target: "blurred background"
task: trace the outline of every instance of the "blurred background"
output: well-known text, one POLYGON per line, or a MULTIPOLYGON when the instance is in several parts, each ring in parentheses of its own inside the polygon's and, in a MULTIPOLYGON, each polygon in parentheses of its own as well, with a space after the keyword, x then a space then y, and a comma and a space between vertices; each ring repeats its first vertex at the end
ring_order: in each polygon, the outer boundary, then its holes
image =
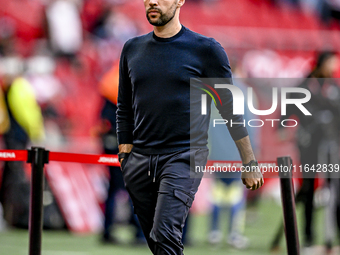
MULTIPOLYGON (((42 146, 51 151, 100 154, 105 153, 116 154, 115 117, 118 71, 117 66, 122 47, 129 38, 152 31, 152 27, 146 20, 143 0, 0 0, 0 117, 1 149, 25 149, 32 145, 42 146)), ((337 62, 340 47, 340 1, 332 0, 187 0, 181 11, 180 19, 183 25, 194 31, 215 39, 220 42, 228 54, 235 78, 240 87, 247 88, 245 78, 306 78, 312 73, 314 78, 340 78, 340 66, 337 62), (324 52, 326 57, 320 60, 320 52, 324 52)), ((130 201, 121 179, 120 169, 101 166, 51 162, 46 168, 46 179, 44 191, 44 220, 43 253, 48 255, 69 254, 81 255, 100 254, 150 254, 131 209, 130 201)), ((236 176, 223 181, 217 176, 203 180, 187 223, 184 240, 186 254, 286 254, 282 225, 282 213, 278 179, 265 179, 265 186, 256 192, 246 192, 236 176)), ((339 207, 339 184, 331 184, 324 177, 310 183, 313 195, 305 195, 297 209, 301 246, 304 254, 339 254, 339 207), (314 211, 313 215, 306 214, 306 210, 314 211), (329 225, 335 228, 329 232, 329 225)), ((27 254, 28 242, 29 165, 18 162, 6 163, 0 162, 1 198, 0 213, 0 254, 27 254)), ((300 164, 302 151, 296 137, 301 130, 293 129, 285 134, 267 125, 263 128, 249 130, 257 159, 274 161, 278 156, 291 155, 295 164, 300 164)), ((339 124, 326 124, 326 130, 332 129, 334 134, 326 139, 332 143, 316 142, 328 156, 334 164, 339 161, 338 143, 339 124)), ((317 90, 316 94, 327 94, 324 99, 332 118, 338 122, 339 116, 338 80, 334 79, 326 92, 317 90)), ((255 86, 257 108, 269 109, 271 85, 266 83, 255 86)), ((222 147, 212 146, 210 160, 240 160, 236 150, 221 155, 222 147)), ((303 187, 301 179, 295 179, 296 189, 303 187)))

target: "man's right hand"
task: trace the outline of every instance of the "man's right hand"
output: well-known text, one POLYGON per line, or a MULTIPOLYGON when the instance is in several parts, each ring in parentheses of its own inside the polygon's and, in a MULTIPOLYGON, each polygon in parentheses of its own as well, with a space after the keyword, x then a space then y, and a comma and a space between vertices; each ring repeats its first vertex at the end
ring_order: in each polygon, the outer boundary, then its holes
MULTIPOLYGON (((119 148, 119 153, 130 153, 133 147, 133 144, 120 144, 118 148, 119 148)), ((123 162, 124 158, 121 158, 120 161, 120 165, 123 162)))

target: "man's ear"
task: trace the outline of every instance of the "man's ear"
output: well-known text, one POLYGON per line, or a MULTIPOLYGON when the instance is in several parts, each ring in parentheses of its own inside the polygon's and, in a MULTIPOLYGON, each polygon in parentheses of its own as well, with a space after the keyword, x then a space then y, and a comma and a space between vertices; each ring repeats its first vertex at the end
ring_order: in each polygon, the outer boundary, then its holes
POLYGON ((185 0, 179 0, 177 6, 178 8, 179 6, 179 8, 183 6, 185 2, 185 0))

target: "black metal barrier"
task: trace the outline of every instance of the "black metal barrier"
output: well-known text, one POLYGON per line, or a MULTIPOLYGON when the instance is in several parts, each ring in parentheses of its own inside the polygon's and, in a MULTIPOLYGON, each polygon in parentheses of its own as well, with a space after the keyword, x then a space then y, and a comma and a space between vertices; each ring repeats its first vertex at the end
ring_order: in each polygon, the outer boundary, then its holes
POLYGON ((42 226, 43 214, 43 196, 44 174, 44 166, 48 161, 48 152, 44 148, 36 147, 32 147, 32 149, 28 151, 28 158, 27 162, 32 164, 31 165, 32 170, 31 175, 30 204, 29 219, 29 255, 41 255, 42 226))
MULTIPOLYGON (((296 215, 295 204, 295 200, 294 189, 292 179, 292 171, 281 171, 279 172, 281 187, 281 196, 283 212, 285 232, 287 251, 287 255, 300 255, 300 250, 298 233, 296 215)), ((279 157, 277 160, 278 167, 279 166, 285 167, 292 170, 292 159, 289 157, 279 157)))
MULTIPOLYGON (((60 161, 108 165, 119 166, 118 158, 117 155, 101 155, 79 154, 66 153, 50 152, 40 147, 33 147, 29 150, 25 151, 6 150, 0 151, 0 160, 9 161, 26 161, 31 164, 32 171, 31 176, 30 202, 29 225, 29 255, 41 255, 42 228, 43 210, 43 196, 44 174, 44 166, 51 161, 60 161)), ((279 173, 281 185, 281 194, 287 247, 288 255, 299 255, 300 253, 299 242, 295 209, 295 199, 291 171, 281 171, 279 173)), ((281 157, 277 159, 277 166, 292 169, 292 161, 290 157, 281 157)))

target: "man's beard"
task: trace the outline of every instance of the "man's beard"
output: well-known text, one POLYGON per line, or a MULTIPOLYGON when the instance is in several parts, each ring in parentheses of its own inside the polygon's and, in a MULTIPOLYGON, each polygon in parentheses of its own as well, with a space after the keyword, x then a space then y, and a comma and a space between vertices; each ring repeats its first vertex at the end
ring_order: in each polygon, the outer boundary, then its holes
POLYGON ((169 13, 168 14, 164 14, 160 9, 156 8, 151 8, 147 11, 146 16, 150 24, 154 26, 163 26, 165 25, 172 20, 175 15, 176 11, 175 3, 169 11, 169 13), (156 21, 151 21, 151 20, 148 15, 150 10, 156 10, 159 12, 160 16, 156 21), (173 8, 174 6, 175 8, 173 8), (173 9, 173 11, 171 10, 173 9), (171 12, 172 11, 172 14, 171 12))

